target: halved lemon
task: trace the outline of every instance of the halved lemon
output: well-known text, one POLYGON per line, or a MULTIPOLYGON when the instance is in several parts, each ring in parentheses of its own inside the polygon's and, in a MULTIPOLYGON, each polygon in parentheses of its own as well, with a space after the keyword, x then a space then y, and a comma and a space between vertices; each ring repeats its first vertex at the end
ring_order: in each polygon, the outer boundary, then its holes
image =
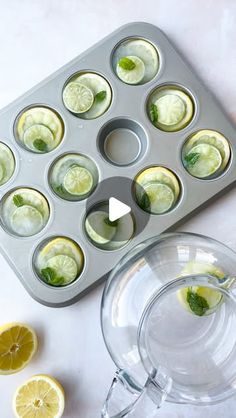
POLYGON ((35 331, 28 325, 15 322, 17 323, 12 323, 6 324, 0 327, 0 374, 3 375, 12 374, 17 372, 23 369, 31 360, 37 350, 37 337, 35 331))
POLYGON ((64 390, 60 383, 53 377, 46 375, 36 375, 29 379, 16 390, 13 401, 13 407, 14 413, 17 418, 62 418, 65 406, 65 397, 64 390))

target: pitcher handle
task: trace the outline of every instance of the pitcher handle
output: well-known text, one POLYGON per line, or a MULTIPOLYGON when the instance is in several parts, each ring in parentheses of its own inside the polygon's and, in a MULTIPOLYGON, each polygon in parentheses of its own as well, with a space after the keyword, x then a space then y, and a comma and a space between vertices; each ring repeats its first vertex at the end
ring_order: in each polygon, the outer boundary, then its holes
POLYGON ((171 379, 166 376, 163 379, 163 373, 160 377, 160 381, 157 375, 153 379, 149 378, 146 383, 142 391, 124 370, 117 370, 102 410, 101 418, 122 418, 126 417, 131 418, 155 418, 157 411, 163 403, 171 389, 171 379))

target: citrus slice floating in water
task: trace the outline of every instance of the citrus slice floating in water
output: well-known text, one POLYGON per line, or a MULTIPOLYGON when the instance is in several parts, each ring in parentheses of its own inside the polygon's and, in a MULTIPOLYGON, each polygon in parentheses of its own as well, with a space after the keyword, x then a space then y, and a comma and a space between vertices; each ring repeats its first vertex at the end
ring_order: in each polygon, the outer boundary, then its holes
POLYGON ((122 57, 118 63, 117 66, 117 74, 120 79, 124 82, 128 84, 139 84, 142 80, 144 76, 145 72, 145 66, 143 62, 139 57, 135 56, 128 56, 123 58, 127 59, 135 66, 131 69, 126 69, 121 66, 122 57))
POLYGON ((63 92, 63 100, 66 107, 66 108, 72 112, 77 114, 84 113, 89 110, 92 106, 94 101, 94 96, 92 90, 86 86, 78 82, 69 82, 65 88, 63 92))
POLYGON ((93 187, 93 177, 89 170, 83 167, 76 166, 72 166, 67 172, 64 178, 64 180, 63 185, 66 191, 70 194, 79 196, 84 195, 89 193, 93 187))

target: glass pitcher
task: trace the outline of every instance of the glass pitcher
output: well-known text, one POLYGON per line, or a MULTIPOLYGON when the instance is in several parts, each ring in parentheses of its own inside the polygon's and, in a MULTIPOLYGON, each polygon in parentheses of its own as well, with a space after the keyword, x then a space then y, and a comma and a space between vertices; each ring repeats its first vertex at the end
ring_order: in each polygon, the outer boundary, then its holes
POLYGON ((236 270, 236 255, 231 249, 212 239, 194 234, 182 233, 162 235, 140 244, 124 257, 112 272, 106 285, 102 299, 101 318, 103 335, 108 350, 117 367, 116 373, 102 411, 102 418, 119 418, 123 417, 148 418, 155 417, 163 401, 201 405, 207 405, 223 401, 236 393, 236 302, 234 286, 235 281, 234 274, 236 270))

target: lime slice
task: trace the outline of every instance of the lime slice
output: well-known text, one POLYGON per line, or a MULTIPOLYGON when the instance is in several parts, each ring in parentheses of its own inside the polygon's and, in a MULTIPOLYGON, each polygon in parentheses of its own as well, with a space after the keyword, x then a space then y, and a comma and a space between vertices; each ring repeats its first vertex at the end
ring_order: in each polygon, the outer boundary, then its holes
POLYGON ((64 125, 59 115, 54 111, 46 107, 32 107, 21 114, 18 120, 16 127, 17 135, 20 141, 24 141, 24 134, 27 129, 34 125, 43 125, 49 129, 52 133, 54 138, 54 150, 58 146, 62 139, 64 131, 64 125))
POLYGON ((184 154, 186 154, 195 146, 199 144, 204 144, 212 145, 218 149, 220 153, 222 158, 222 162, 221 169, 223 171, 227 165, 229 161, 231 153, 230 146, 228 141, 223 135, 216 131, 210 130, 201 130, 191 136, 189 140, 186 143, 184 147, 184 154))
POLYGON ((142 60, 144 64, 145 69, 145 73, 141 81, 142 84, 146 83, 155 77, 158 70, 159 64, 159 60, 157 51, 155 47, 149 42, 145 40, 141 39, 128 39, 120 44, 116 50, 115 50, 113 58, 115 65, 117 65, 118 61, 123 57, 135 56, 142 60))
POLYGON ((144 210, 153 214, 161 214, 167 212, 173 205, 175 201, 175 197, 172 189, 168 185, 160 183, 151 183, 143 186, 144 193, 141 198, 139 202, 140 205, 144 210))
POLYGON ((159 98, 155 103, 157 107, 158 122, 164 125, 175 125, 181 122, 183 119, 186 113, 186 107, 185 103, 182 98, 175 94, 166 94, 159 98))
POLYGON ((203 143, 193 147, 184 158, 185 160, 185 166, 189 173, 194 176, 198 178, 206 178, 211 176, 217 172, 221 166, 222 162, 222 158, 220 153, 218 149, 214 146, 203 143), (193 158, 190 157, 193 156, 193 158))
POLYGON ((96 98, 97 94, 104 92, 104 97, 101 101, 95 99, 91 108, 85 112, 79 115, 81 118, 88 119, 94 119, 102 115, 106 112, 109 107, 111 103, 112 93, 111 88, 109 84, 103 77, 98 74, 94 73, 83 73, 75 77, 74 81, 86 87, 91 90, 94 98, 96 98))
POLYGON ((117 74, 120 79, 124 82, 128 84, 139 84, 142 80, 144 76, 145 72, 145 66, 142 60, 139 58, 135 56, 128 56, 124 58, 127 58, 132 61, 135 65, 135 67, 131 70, 127 70, 121 67, 118 61, 117 68, 117 74))
POLYGON ((55 270, 56 274, 58 277, 62 277, 64 280, 64 284, 67 284, 75 280, 77 276, 78 270, 78 268, 75 260, 71 257, 67 255, 56 255, 48 260, 48 262, 47 266, 55 270))
POLYGON ((85 222, 85 228, 88 235, 93 242, 97 244, 102 244, 100 245, 106 244, 111 241, 114 236, 115 236, 117 228, 116 226, 110 225, 107 222, 108 218, 108 214, 106 212, 100 211, 96 211, 88 215, 85 222))
POLYGON ((11 227, 14 232, 20 236, 31 236, 36 234, 42 230, 44 226, 43 218, 40 212, 35 208, 31 206, 25 205, 16 209, 12 215, 10 219, 11 227))
POLYGON ((76 195, 83 195, 88 194, 91 190, 93 186, 93 177, 89 170, 83 167, 75 166, 69 169, 66 174, 64 178, 64 182, 63 183, 64 187, 69 194, 76 195))
POLYGON ((14 156, 12 152, 8 146, 3 143, 0 143, 0 186, 6 183, 12 176, 14 172, 15 168, 15 161, 14 156))
POLYGON ((63 92, 63 100, 65 105, 67 109, 74 113, 78 114, 86 112, 92 107, 94 100, 94 96, 92 90, 85 86, 86 85, 81 84, 78 82, 71 82, 69 83, 68 83, 63 92))
POLYGON ((29 149, 34 151, 35 152, 40 152, 45 153, 50 151, 55 148, 54 147, 54 139, 53 134, 50 129, 43 125, 39 124, 35 124, 28 128, 26 130, 23 135, 23 139, 25 146, 29 149))
POLYGON ((136 185, 135 189, 138 201, 142 197, 143 191, 144 186, 149 184, 152 183, 161 183, 166 185, 170 187, 172 190, 174 194, 175 200, 173 203, 178 199, 180 192, 180 185, 178 180, 174 173, 164 167, 158 166, 154 167, 151 167, 143 171, 137 176, 136 181, 136 185), (141 186, 140 188, 137 186, 141 186))

